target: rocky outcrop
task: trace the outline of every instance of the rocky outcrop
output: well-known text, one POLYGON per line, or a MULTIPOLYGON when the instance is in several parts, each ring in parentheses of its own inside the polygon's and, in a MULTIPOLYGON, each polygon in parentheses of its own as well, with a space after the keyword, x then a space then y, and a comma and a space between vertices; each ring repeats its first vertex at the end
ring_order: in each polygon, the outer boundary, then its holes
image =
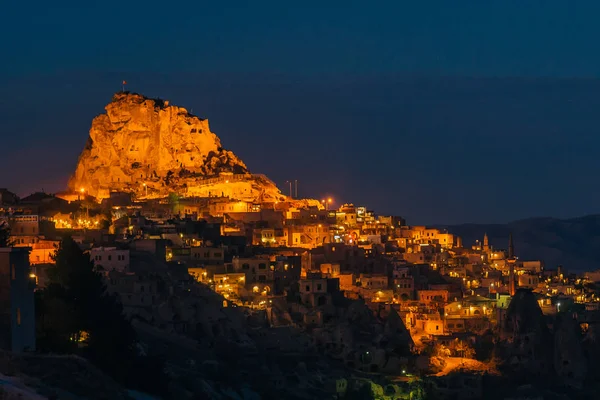
POLYGON ((501 333, 506 345, 506 361, 511 367, 513 371, 517 371, 523 376, 530 374, 538 376, 545 376, 553 370, 553 340, 540 307, 532 291, 528 289, 518 289, 511 301, 507 311, 506 318, 501 329, 501 333))
POLYGON ((384 325, 382 345, 384 344, 389 349, 401 355, 406 356, 410 354, 414 344, 411 336, 409 332, 397 311, 392 307, 384 325))
POLYGON ((208 120, 190 114, 185 108, 169 105, 168 101, 148 98, 138 94, 121 92, 114 95, 112 100, 105 108, 106 112, 93 119, 87 143, 79 158, 76 170, 69 182, 69 188, 74 191, 84 190, 87 194, 100 198, 107 198, 111 191, 133 192, 143 197, 162 197, 171 192, 202 196, 227 196, 245 200, 253 200, 262 196, 264 200, 277 200, 284 197, 272 182, 265 177, 250 175, 246 165, 234 153, 223 148, 219 139, 209 128, 208 120))
POLYGON ((556 328, 554 334, 554 367, 558 376, 563 379, 566 383, 577 387, 581 385, 587 376, 587 363, 582 342, 581 329, 577 321, 573 318, 571 314, 566 313, 559 316, 556 322, 556 328))

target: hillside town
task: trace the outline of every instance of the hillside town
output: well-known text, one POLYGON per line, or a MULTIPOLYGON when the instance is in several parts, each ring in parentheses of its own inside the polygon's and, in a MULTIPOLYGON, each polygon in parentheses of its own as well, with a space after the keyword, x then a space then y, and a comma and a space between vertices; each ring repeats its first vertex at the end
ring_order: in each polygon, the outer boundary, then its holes
POLYGON ((470 244, 442 227, 414 225, 399 215, 380 215, 363 204, 342 203, 333 192, 314 198, 299 197, 297 181, 287 181, 285 194, 265 175, 251 173, 240 158, 222 147, 219 137, 210 131, 208 121, 166 101, 123 91, 115 94, 103 113, 94 118, 86 144, 65 192, 51 193, 41 191, 22 197, 7 189, 0 189, 0 278, 1 286, 0 382, 16 386, 14 368, 20 369, 22 385, 36 375, 38 390, 60 399, 57 391, 78 392, 79 398, 139 398, 115 389, 109 395, 101 390, 123 386, 174 399, 454 399, 524 399, 574 395, 578 398, 595 398, 600 370, 595 361, 600 349, 597 333, 600 328, 600 270, 579 274, 569 271, 569 265, 546 265, 539 259, 521 259, 512 234, 492 243, 486 233, 470 244), (60 375, 61 371, 81 372, 83 382, 60 375), (59 387, 44 387, 51 381, 59 387))
MULTIPOLYGON (((379 215, 364 206, 337 203, 337 198, 328 196, 303 208, 293 196, 283 196, 282 200, 251 202, 221 195, 203 197, 175 195, 159 199, 115 191, 101 201, 88 195, 84 186, 78 191, 50 194, 40 192, 21 198, 6 189, 0 189, 0 219, 9 227, 13 248, 0 259, 3 272, 17 261, 24 277, 21 285, 9 285, 11 294, 23 299, 18 311, 18 331, 12 330, 11 351, 19 352, 35 350, 33 291, 45 286, 54 263, 54 253, 63 237, 71 237, 92 260, 97 271, 102 274, 108 291, 118 297, 127 316, 148 343, 167 343, 172 369, 202 369, 209 348, 219 360, 224 345, 240 363, 267 384, 305 398, 324 394, 337 399, 368 381, 385 399, 415 398, 415 380, 434 398, 481 399, 487 377, 542 376, 550 370, 566 390, 584 390, 585 384, 599 372, 588 357, 600 350, 593 336, 600 326, 600 271, 576 275, 562 266, 546 266, 539 260, 521 260, 510 235, 504 243, 490 243, 486 235, 474 243, 462 243, 462 239, 440 228, 409 225, 401 216, 379 215), (268 359, 260 368, 251 366, 256 356, 268 359), (269 360, 269 354, 280 354, 278 360, 269 360), (281 365, 282 356, 290 366, 281 365)), ((532 390, 525 379, 518 390, 532 390)))

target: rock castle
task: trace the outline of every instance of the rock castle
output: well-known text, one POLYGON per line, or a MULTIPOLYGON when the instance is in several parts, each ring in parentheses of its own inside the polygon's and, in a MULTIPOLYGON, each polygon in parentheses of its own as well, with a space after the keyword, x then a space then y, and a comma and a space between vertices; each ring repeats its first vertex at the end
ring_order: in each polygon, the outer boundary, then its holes
POLYGON ((244 162, 233 153, 222 147, 219 137, 210 131, 208 120, 193 115, 184 108, 171 105, 165 100, 148 98, 143 95, 119 91, 105 108, 106 112, 94 118, 86 145, 78 160, 76 171, 69 181, 69 190, 82 191, 99 199, 106 198, 114 191, 133 193, 138 197, 153 198, 166 197, 170 193, 201 197, 224 196, 247 201, 277 201, 285 199, 274 183, 264 176, 250 174, 244 162))

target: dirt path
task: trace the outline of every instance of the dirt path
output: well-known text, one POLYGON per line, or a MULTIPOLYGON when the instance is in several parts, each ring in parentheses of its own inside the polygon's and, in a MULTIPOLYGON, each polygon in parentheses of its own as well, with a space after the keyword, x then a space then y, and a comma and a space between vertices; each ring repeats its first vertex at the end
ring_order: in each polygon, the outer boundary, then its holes
POLYGON ((484 372, 491 370, 488 364, 473 359, 454 357, 449 357, 445 359, 446 363, 445 368, 434 376, 442 376, 447 375, 452 372, 463 369, 468 370, 472 370, 484 372))

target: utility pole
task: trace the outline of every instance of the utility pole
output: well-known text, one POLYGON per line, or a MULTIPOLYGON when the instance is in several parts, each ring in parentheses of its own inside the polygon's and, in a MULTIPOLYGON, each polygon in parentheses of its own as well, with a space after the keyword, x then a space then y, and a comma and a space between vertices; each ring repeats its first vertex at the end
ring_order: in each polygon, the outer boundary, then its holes
POLYGON ((293 198, 292 187, 292 183, 291 181, 287 181, 285 182, 289 184, 289 197, 292 198, 293 198))

